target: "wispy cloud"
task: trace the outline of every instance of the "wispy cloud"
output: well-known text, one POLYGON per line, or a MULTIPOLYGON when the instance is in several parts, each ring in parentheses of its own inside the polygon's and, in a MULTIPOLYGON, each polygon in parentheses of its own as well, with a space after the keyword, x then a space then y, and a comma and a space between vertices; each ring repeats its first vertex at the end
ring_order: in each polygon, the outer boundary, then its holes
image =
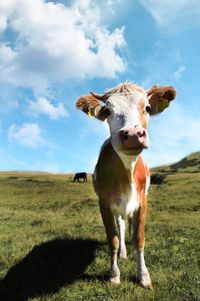
POLYGON ((191 0, 176 0, 178 1, 170 0, 162 0, 164 1, 156 0, 138 0, 152 16, 155 20, 160 26, 169 27, 172 25, 173 27, 173 32, 176 32, 192 26, 195 24, 199 23, 200 6, 200 2, 197 0, 189 1, 191 0), (174 26, 175 24, 179 26, 174 26))
POLYGON ((13 162, 13 167, 14 165, 17 170, 19 169, 21 170, 25 169, 24 170, 39 171, 54 173, 58 173, 59 171, 58 165, 56 163, 52 162, 48 162, 48 163, 43 161, 41 162, 29 163, 27 162, 14 159, 13 162))
POLYGON ((3 32, 7 29, 16 34, 11 36, 16 38, 11 41, 9 38, 0 44, 0 53, 1 81, 8 82, 16 86, 27 87, 32 88, 36 93, 40 93, 45 90, 52 81, 60 81, 68 79, 80 79, 100 77, 114 78, 116 74, 125 70, 125 64, 117 49, 121 49, 125 44, 124 34, 122 28, 117 28, 110 32, 103 23, 100 10, 95 2, 88 0, 76 0, 67 6, 59 3, 47 2, 43 0, 28 1, 26 0, 20 0, 16 1, 0 1, 0 30, 3 32))
POLYGON ((42 136, 42 132, 38 124, 34 124, 26 123, 19 127, 14 124, 11 125, 8 130, 8 138, 10 142, 13 141, 17 142, 17 143, 27 147, 36 148, 40 147, 44 145, 45 145, 45 140, 42 136))
POLYGON ((28 107, 26 112, 30 115, 36 117, 42 114, 43 115, 47 115, 50 119, 55 120, 66 117, 69 115, 66 109, 62 103, 60 103, 56 106, 53 105, 49 100, 44 97, 40 97, 35 101, 29 101, 28 103, 28 107))
POLYGON ((172 78, 173 76, 174 80, 178 81, 182 78, 183 74, 186 70, 186 67, 184 65, 180 65, 182 66, 179 66, 177 70, 173 73, 172 78))
POLYGON ((166 47, 166 41, 158 40, 153 46, 153 53, 148 54, 145 58, 140 64, 145 72, 143 72, 144 77, 141 82, 144 87, 148 88, 152 85, 156 84, 163 85, 171 84, 176 86, 180 80, 184 79, 185 74, 186 76, 186 71, 190 71, 190 67, 183 57, 182 52, 179 48, 170 48, 167 52, 165 51, 166 47))

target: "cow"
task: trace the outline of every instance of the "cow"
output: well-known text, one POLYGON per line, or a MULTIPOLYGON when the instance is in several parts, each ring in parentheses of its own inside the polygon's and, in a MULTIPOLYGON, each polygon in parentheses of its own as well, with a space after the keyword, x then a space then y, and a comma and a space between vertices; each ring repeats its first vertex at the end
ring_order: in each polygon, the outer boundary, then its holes
POLYGON ((83 182, 87 182, 87 173, 86 172, 82 172, 80 173, 76 173, 74 177, 73 182, 78 181, 76 182, 81 182, 78 180, 83 179, 83 182))
POLYGON ((145 220, 147 212, 147 194, 150 183, 150 174, 147 166, 141 155, 142 150, 148 148, 149 144, 148 128, 149 117, 162 112, 176 96, 176 92, 174 88, 168 86, 160 87, 156 85, 147 90, 139 86, 132 83, 126 82, 106 91, 104 94, 98 94, 90 91, 90 95, 79 97, 76 103, 77 108, 89 115, 94 117, 102 121, 107 120, 110 130, 110 137, 106 140, 101 148, 98 160, 95 169, 93 177, 93 183, 94 189, 98 197, 100 210, 107 236, 111 260, 111 266, 109 272, 109 280, 116 285, 120 283, 120 272, 117 261, 118 251, 121 258, 127 258, 127 254, 125 242, 125 219, 127 217, 132 229, 133 236, 132 240, 136 249, 138 269, 138 279, 141 286, 145 288, 152 288, 152 282, 144 258, 144 248, 145 240, 144 236, 145 220))

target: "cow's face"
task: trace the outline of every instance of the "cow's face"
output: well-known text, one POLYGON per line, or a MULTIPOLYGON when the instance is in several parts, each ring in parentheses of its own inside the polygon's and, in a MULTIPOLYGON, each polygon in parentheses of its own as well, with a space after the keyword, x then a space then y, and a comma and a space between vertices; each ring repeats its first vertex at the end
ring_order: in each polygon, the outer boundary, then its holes
POLYGON ((76 103, 77 107, 89 115, 97 118, 101 120, 107 119, 110 128, 111 138, 111 142, 114 148, 117 152, 121 152, 127 155, 138 155, 143 149, 148 147, 149 143, 147 128, 150 115, 154 115, 163 111, 167 107, 169 106, 169 102, 175 98, 177 92, 171 87, 160 87, 154 86, 150 89, 146 91, 144 89, 132 84, 127 83, 120 85, 104 94, 103 96, 95 93, 90 93, 93 95, 84 96, 79 98, 76 103), (103 107, 97 100, 104 102, 103 107))
POLYGON ((147 148, 149 144, 147 129, 149 119, 149 115, 151 108, 147 97, 147 93, 143 90, 139 91, 134 91, 126 95, 120 94, 115 94, 110 96, 106 102, 106 107, 110 114, 107 118, 108 123, 110 128, 111 138, 111 142, 113 146, 116 151, 120 151, 127 155, 131 155, 140 153, 143 148, 147 148))

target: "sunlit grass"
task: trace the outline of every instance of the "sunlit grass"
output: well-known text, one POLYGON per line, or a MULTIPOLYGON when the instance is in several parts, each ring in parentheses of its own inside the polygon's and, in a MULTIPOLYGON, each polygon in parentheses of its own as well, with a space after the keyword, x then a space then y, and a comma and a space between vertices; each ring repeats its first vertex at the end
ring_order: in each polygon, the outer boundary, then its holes
POLYGON ((132 245, 127 234, 128 261, 119 260, 122 282, 120 286, 116 288, 106 282, 106 272, 109 266, 108 252, 104 229, 99 212, 97 199, 92 187, 90 178, 88 183, 72 183, 72 176, 68 175, 31 174, 6 173, 0 175, 0 274, 2 281, 0 285, 0 300, 5 301, 31 300, 78 301, 107 300, 134 301, 144 300, 171 301, 179 300, 200 301, 199 238, 200 218, 199 214, 200 206, 200 174, 185 173, 168 175, 165 184, 151 186, 149 194, 149 209, 146 230, 146 245, 145 252, 147 264, 154 284, 154 291, 143 290, 136 282, 136 256, 132 245))

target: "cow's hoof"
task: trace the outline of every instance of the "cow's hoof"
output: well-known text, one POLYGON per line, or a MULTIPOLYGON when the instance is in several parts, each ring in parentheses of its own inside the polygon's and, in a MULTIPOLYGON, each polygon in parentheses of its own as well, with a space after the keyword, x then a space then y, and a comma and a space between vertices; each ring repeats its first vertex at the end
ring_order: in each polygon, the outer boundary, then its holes
POLYGON ((143 288, 151 290, 153 290, 153 286, 152 283, 144 283, 140 282, 140 284, 143 288))
POLYGON ((119 254, 119 257, 123 259, 127 259, 127 253, 126 249, 122 249, 119 254))
POLYGON ((114 277, 110 277, 110 279, 109 279, 111 284, 115 285, 119 285, 121 283, 120 280, 120 276, 116 276, 114 277))
POLYGON ((143 288, 148 289, 153 289, 153 287, 149 274, 146 274, 142 276, 140 280, 140 284, 143 288))

